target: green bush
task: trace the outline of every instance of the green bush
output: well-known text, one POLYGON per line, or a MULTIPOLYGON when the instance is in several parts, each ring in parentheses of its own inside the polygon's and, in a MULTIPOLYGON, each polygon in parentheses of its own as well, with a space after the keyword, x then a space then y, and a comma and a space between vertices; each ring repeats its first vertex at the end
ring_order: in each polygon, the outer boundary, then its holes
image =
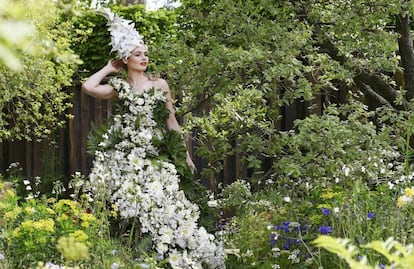
POLYGON ((307 191, 319 186, 329 187, 335 185, 339 185, 345 188, 351 187, 355 181, 361 180, 371 186, 389 181, 405 173, 404 150, 405 138, 400 123, 407 122, 406 113, 393 113, 399 116, 398 124, 385 124, 384 119, 380 119, 384 112, 370 112, 361 102, 353 101, 339 107, 332 105, 327 107, 322 116, 312 115, 302 120, 296 120, 294 130, 287 132, 282 132, 279 138, 274 142, 272 158, 274 163, 268 183, 294 190, 307 191))
MULTIPOLYGON (((231 216, 221 221, 222 235, 231 254, 228 255, 227 264, 230 268, 348 268, 347 263, 334 254, 316 247, 312 242, 321 234, 342 238, 349 238, 357 246, 363 246, 372 241, 393 237, 404 245, 413 241, 411 214, 412 189, 408 188, 414 175, 406 161, 407 141, 410 125, 406 123, 411 120, 409 113, 392 111, 385 109, 369 113, 361 103, 354 102, 341 107, 329 106, 322 116, 311 116, 305 119, 296 121, 295 129, 281 134, 280 139, 274 142, 274 166, 268 176, 255 184, 238 181, 224 188, 219 203, 225 212, 232 212, 231 216)), ((385 264, 386 260, 379 253, 363 247, 359 252, 371 264, 385 264)))

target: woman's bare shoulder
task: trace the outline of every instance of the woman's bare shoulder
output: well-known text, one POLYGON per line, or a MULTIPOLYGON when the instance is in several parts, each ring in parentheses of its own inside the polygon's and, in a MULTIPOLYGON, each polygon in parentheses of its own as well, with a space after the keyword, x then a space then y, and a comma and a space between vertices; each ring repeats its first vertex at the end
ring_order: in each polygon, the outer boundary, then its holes
POLYGON ((169 91, 169 89, 167 81, 161 78, 157 78, 157 79, 153 81, 153 84, 155 88, 160 89, 165 91, 169 91))

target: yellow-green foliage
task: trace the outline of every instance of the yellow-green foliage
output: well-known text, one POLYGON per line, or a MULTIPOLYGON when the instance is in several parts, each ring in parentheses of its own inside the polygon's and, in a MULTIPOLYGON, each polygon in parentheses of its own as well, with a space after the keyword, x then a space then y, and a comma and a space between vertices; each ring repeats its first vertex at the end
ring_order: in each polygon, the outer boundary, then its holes
POLYGON ((24 49, 25 45, 29 41, 30 37, 34 32, 35 28, 27 22, 23 22, 24 14, 24 6, 22 1, 0 0, 0 5, 2 8, 0 11, 0 64, 5 65, 6 67, 16 71, 23 68, 18 56, 18 49, 24 49))
POLYGON ((87 260, 89 256, 88 252, 91 238, 98 234, 98 223, 97 218, 78 202, 73 200, 65 199, 57 200, 53 198, 29 199, 20 203, 15 191, 7 184, 1 183, 0 188, 0 229, 4 231, 4 236, 7 243, 4 248, 5 257, 21 257, 18 259, 13 259, 12 264, 17 268, 23 268, 28 265, 32 266, 36 265, 38 261, 61 261, 61 253, 66 262, 75 262, 83 260, 87 260))
POLYGON ((89 257, 89 250, 86 244, 82 242, 77 241, 77 239, 71 236, 67 237, 64 236, 59 238, 58 243, 56 247, 58 251, 62 254, 65 259, 69 261, 76 261, 87 260, 89 257))
MULTIPOLYGON (((377 263, 373 264, 369 264, 367 257, 364 255, 359 255, 359 249, 351 243, 351 240, 322 235, 313 241, 316 246, 324 248, 342 258, 347 262, 351 269, 371 269, 378 268, 379 264, 377 263)), ((373 241, 367 244, 361 246, 361 248, 371 249, 381 254, 387 259, 388 263, 385 268, 395 268, 408 269, 414 267, 414 257, 413 246, 412 244, 405 246, 390 237, 385 241, 373 241)))

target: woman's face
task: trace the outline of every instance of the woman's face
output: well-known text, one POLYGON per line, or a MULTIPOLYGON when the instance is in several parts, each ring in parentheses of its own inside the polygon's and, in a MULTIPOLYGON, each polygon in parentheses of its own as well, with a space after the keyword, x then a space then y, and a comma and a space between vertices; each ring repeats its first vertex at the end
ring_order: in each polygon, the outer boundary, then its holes
POLYGON ((131 69, 139 71, 145 71, 147 67, 149 58, 148 57, 148 50, 146 46, 145 45, 141 45, 137 47, 131 52, 131 53, 130 57, 126 59, 126 62, 128 69, 131 69))

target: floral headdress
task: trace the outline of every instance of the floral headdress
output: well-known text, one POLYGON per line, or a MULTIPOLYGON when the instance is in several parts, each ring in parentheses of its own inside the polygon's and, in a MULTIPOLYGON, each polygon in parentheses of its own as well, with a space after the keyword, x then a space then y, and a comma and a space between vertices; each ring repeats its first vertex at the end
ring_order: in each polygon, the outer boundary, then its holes
POLYGON ((107 25, 111 35, 111 43, 112 48, 111 52, 115 51, 120 59, 124 59, 129 57, 133 49, 140 45, 144 45, 143 37, 139 33, 135 28, 135 24, 131 21, 123 18, 114 13, 108 8, 104 8, 96 12, 105 17, 108 21, 107 25))

